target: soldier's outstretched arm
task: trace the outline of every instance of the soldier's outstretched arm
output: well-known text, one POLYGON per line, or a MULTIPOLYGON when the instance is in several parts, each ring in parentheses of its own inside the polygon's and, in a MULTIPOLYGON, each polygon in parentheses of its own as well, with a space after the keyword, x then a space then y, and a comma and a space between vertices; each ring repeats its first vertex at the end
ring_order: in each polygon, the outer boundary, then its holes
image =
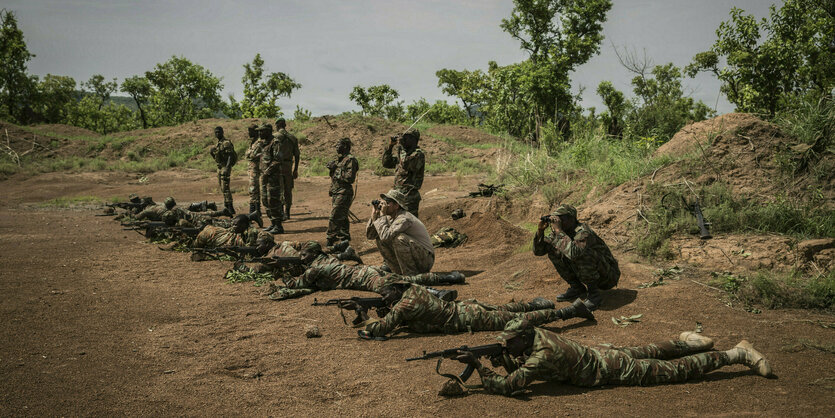
POLYGON ((484 388, 487 392, 509 396, 515 396, 524 392, 525 388, 535 380, 547 380, 545 374, 546 369, 539 366, 539 359, 533 355, 525 364, 508 375, 503 376, 484 366, 479 361, 476 366, 476 370, 479 374, 484 388))

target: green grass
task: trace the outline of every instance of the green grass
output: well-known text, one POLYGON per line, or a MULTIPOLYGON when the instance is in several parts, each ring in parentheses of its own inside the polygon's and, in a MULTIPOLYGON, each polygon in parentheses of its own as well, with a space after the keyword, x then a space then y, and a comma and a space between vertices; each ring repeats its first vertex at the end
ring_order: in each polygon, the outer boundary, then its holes
POLYGON ((92 196, 86 195, 88 196, 61 197, 53 199, 37 204, 38 207, 63 208, 88 204, 96 204, 113 203, 118 201, 118 198, 114 198, 104 199, 96 196, 92 196))
POLYGON ((493 169, 491 166, 482 163, 476 159, 457 153, 447 155, 439 155, 425 166, 425 173, 432 175, 436 175, 444 173, 456 173, 462 175, 467 175, 481 173, 491 173, 493 169))
POLYGON ((759 305, 770 309, 789 308, 798 308, 831 310, 835 301, 835 271, 815 276, 805 276, 797 270, 790 273, 781 273, 770 271, 762 271, 749 276, 744 276, 725 273, 714 273, 714 277, 707 283, 725 291, 735 300, 745 305, 759 305))
POLYGON ((433 135, 436 139, 454 146, 458 148, 486 149, 500 148, 502 144, 498 142, 494 143, 468 143, 451 138, 442 136, 433 135))

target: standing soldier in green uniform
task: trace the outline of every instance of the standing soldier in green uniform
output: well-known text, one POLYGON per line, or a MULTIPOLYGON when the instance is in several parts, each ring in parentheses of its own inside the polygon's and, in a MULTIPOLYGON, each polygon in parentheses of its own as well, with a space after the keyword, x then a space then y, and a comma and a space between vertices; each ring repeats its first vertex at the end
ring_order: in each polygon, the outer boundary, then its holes
POLYGON ((487 392, 511 396, 523 393, 525 387, 537 380, 563 383, 584 387, 611 385, 629 385, 633 386, 682 382, 701 377, 709 372, 728 365, 739 364, 747 366, 763 377, 772 376, 772 370, 768 360, 744 339, 732 349, 725 351, 712 351, 713 341, 694 332, 683 332, 677 341, 669 340, 645 346, 617 348, 607 344, 591 347, 585 346, 546 330, 533 327, 530 321, 518 319, 509 323, 498 339, 504 343, 505 349, 502 355, 492 358, 493 364, 503 366, 509 374, 502 376, 485 367, 469 352, 461 350, 456 360, 473 367, 480 375, 483 387, 487 392))
POLYGON ((424 178, 425 158, 422 150, 418 147, 419 131, 411 130, 398 137, 392 137, 390 142, 382 157, 382 165, 386 168, 395 168, 395 175, 394 188, 406 196, 404 209, 418 217, 419 206, 421 198, 419 191, 422 185, 424 178), (400 144, 395 155, 394 148, 399 139, 400 144))
POLYGON ((352 185, 355 182, 358 170, 358 160, 350 153, 352 144, 349 138, 341 138, 337 145, 338 158, 326 164, 332 181, 329 194, 332 198, 332 210, 329 220, 329 226, 327 232, 327 246, 332 247, 335 243, 345 240, 350 241, 349 220, 348 215, 354 196, 354 191, 352 185))
POLYGON ((245 157, 248 162, 249 188, 249 195, 250 199, 249 208, 249 213, 257 212, 260 216, 261 212, 261 200, 260 195, 261 191, 260 180, 261 173, 260 168, 260 164, 262 149, 264 143, 259 139, 258 126, 253 124, 248 127, 248 134, 251 142, 249 147, 246 152, 245 157))
POLYGON ((236 163, 238 158, 232 142, 224 137, 223 128, 219 126, 214 129, 215 136, 218 141, 216 145, 212 147, 210 153, 217 164, 217 170, 219 187, 224 197, 224 206, 233 214, 235 213, 230 186, 230 177, 232 168, 236 163))
POLYGON ((280 150, 283 158, 281 174, 283 178, 284 194, 283 192, 284 202, 284 220, 290 219, 290 210, 292 203, 292 194, 294 186, 294 181, 298 176, 298 168, 300 157, 300 152, 297 138, 291 134, 286 129, 286 121, 282 118, 278 118, 275 123, 277 131, 276 137, 274 140, 279 142, 280 150))
POLYGON ((262 150, 261 161, 261 178, 263 194, 262 199, 266 210, 266 214, 272 225, 265 231, 275 234, 281 234, 285 232, 282 225, 283 215, 283 209, 282 196, 284 191, 282 171, 282 157, 279 142, 272 139, 272 126, 269 124, 263 124, 259 129, 259 136, 265 143, 262 150))
POLYGON ((618 263, 605 243, 587 224, 577 222, 577 210, 571 205, 561 205, 545 220, 541 220, 533 241, 533 251, 536 256, 547 255, 559 274, 570 286, 567 291, 557 296, 556 301, 570 301, 588 292, 586 304, 590 310, 596 309, 602 301, 601 290, 610 289, 617 285, 620 275, 618 263), (545 236, 544 231, 550 225, 552 229, 551 235, 545 236))

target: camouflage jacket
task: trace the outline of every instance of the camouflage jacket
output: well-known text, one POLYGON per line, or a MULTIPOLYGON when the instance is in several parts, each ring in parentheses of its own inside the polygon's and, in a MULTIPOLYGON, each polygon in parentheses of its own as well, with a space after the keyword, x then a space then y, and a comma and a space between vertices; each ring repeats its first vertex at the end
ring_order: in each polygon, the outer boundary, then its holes
POLYGON ((164 213, 169 210, 162 204, 157 205, 149 206, 142 211, 136 215, 135 219, 140 220, 161 221, 164 213))
POLYGON ((245 154, 245 157, 249 163, 250 169, 254 169, 255 171, 259 171, 260 167, 261 157, 263 151, 264 141, 259 139, 250 144, 245 154))
POLYGON ((407 194, 420 189, 424 180, 425 156, 421 149, 417 148, 409 154, 398 145, 397 156, 393 155, 393 147, 387 147, 384 152, 382 159, 382 165, 386 168, 395 168, 395 179, 394 184, 395 188, 405 194, 407 194))
POLYGON ((386 283, 379 271, 371 267, 362 265, 354 266, 345 265, 329 256, 332 262, 326 264, 324 259, 318 261, 317 265, 311 265, 300 277, 284 281, 288 288, 306 288, 320 290, 347 289, 376 292, 386 283))
POLYGON ((262 146, 261 163, 260 169, 262 174, 264 175, 280 173, 283 161, 283 155, 281 154, 280 143, 274 140, 269 143, 262 146))
POLYGON ((378 320, 371 319, 365 323, 366 329, 372 336, 385 336, 401 326, 407 326, 411 331, 423 333, 433 332, 456 331, 457 327, 453 325, 457 319, 464 302, 445 302, 428 292, 425 287, 417 285, 411 285, 403 293, 401 298, 384 317, 378 320))
POLYGON ((249 247, 258 246, 265 242, 270 243, 274 242, 272 235, 257 228, 253 227, 249 228, 241 234, 234 233, 231 228, 224 228, 208 225, 197 235, 193 244, 194 248, 211 248, 232 246, 249 247))
POLYGON ((297 164, 300 156, 300 152, 297 138, 284 129, 280 129, 275 136, 274 142, 278 142, 283 161, 282 169, 286 172, 292 172, 294 158, 297 164))
POLYGON ((587 224, 581 223, 575 228, 574 239, 561 231, 552 231, 548 236, 538 233, 534 236, 533 251, 536 256, 548 255, 555 267, 562 263, 569 262, 579 268, 590 268, 597 269, 604 262, 611 266, 619 265, 607 245, 587 224))
POLYGON ((210 153, 214 160, 216 161, 218 168, 226 167, 228 165, 226 164, 233 165, 237 162, 237 155, 235 151, 234 146, 230 140, 224 138, 211 148, 210 153))
POLYGON ((607 377, 611 368, 607 367, 606 356, 597 349, 585 346, 541 328, 534 328, 535 335, 530 354, 517 357, 510 362, 505 362, 505 367, 509 375, 501 376, 490 369, 480 365, 477 369, 480 375, 484 388, 489 392, 510 396, 518 393, 534 381, 566 382, 578 386, 590 387, 607 383, 607 377), (513 363, 521 364, 518 368, 514 368, 513 363))
POLYGON ((351 154, 347 154, 335 161, 335 165, 331 175, 332 182, 331 180, 330 194, 332 195, 346 193, 350 191, 353 191, 352 186, 356 178, 358 170, 358 160, 351 154))

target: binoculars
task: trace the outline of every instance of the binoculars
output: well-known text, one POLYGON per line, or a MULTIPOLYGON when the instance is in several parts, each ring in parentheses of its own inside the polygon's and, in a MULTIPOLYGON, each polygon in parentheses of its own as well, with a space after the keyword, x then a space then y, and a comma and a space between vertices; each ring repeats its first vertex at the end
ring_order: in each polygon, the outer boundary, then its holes
POLYGON ((371 201, 372 206, 374 207, 378 207, 380 205, 381 201, 382 200, 376 199, 375 199, 371 201))
POLYGON ((549 224, 552 220, 550 215, 543 215, 542 217, 541 215, 540 221, 545 222, 549 222, 549 224))

